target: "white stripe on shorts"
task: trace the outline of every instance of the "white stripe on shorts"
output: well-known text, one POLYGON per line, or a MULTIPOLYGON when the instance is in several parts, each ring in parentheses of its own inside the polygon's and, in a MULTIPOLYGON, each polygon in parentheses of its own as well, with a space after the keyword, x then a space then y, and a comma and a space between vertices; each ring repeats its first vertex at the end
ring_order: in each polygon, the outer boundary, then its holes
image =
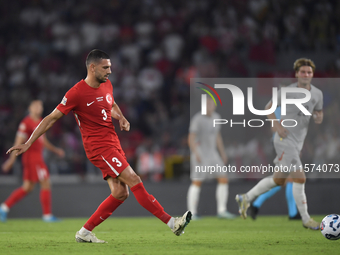
POLYGON ((106 163, 116 175, 117 176, 119 176, 119 173, 111 166, 109 162, 105 160, 105 159, 101 154, 101 156, 106 163))

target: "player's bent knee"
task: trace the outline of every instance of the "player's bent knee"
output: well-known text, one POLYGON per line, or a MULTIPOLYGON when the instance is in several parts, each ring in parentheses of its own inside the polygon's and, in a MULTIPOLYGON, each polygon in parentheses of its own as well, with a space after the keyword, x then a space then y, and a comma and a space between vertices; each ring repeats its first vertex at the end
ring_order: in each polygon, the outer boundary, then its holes
POLYGON ((293 182, 302 184, 306 182, 306 178, 295 178, 294 177, 293 182))
POLYGON ((130 188, 142 182, 141 178, 136 174, 130 166, 127 167, 127 168, 123 170, 121 174, 117 177, 118 180, 124 183, 130 187, 130 188))
POLYGON ((34 186, 32 187, 24 187, 23 190, 27 193, 29 193, 33 191, 34 190, 34 186))
POLYGON ((221 184, 228 184, 228 178, 217 178, 218 183, 221 184))
POLYGON ((192 181, 192 184, 198 187, 201 187, 202 183, 202 181, 192 181))
POLYGON ((47 180, 41 181, 40 183, 41 189, 46 189, 44 190, 49 189, 51 188, 50 185, 51 187, 49 179, 47 180))
POLYGON ((24 182, 23 186, 22 187, 25 192, 29 193, 33 191, 35 186, 35 184, 31 182, 24 182))
POLYGON ((130 176, 130 180, 129 180, 131 184, 130 183, 130 187, 131 187, 138 184, 142 182, 141 178, 135 173, 130 176))
POLYGON ((276 184, 280 186, 283 186, 285 184, 285 180, 287 179, 284 178, 275 178, 273 179, 276 184))
POLYGON ((119 185, 115 186, 115 187, 111 189, 111 193, 113 197, 117 199, 122 201, 126 200, 129 196, 129 191, 127 186, 125 185, 119 185))
POLYGON ((126 192, 114 193, 112 193, 112 196, 117 199, 122 201, 126 200, 129 196, 129 192, 127 190, 126 192))
POLYGON ((137 175, 135 175, 134 180, 136 184, 141 183, 142 182, 141 178, 137 175))

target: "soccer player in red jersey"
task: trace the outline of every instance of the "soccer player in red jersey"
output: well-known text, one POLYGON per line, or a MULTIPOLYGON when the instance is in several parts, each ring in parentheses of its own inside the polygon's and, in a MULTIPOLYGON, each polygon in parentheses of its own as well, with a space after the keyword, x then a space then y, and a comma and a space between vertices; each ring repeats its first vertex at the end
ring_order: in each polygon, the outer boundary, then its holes
MULTIPOLYGON (((41 187, 40 198, 43 214, 43 221, 50 222, 60 221, 52 214, 51 205, 51 192, 49 174, 48 169, 44 161, 42 153, 45 146, 48 149, 61 157, 65 154, 63 150, 52 145, 47 139, 45 135, 36 140, 22 157, 23 175, 23 186, 12 192, 12 193, 0 207, 0 220, 5 222, 7 218, 7 214, 12 206, 18 202, 34 189, 36 183, 39 182, 41 187)), ((43 111, 43 104, 41 100, 33 100, 28 107, 29 115, 24 118, 20 124, 17 132, 14 145, 18 145, 24 143, 31 135, 42 119, 41 118, 43 111)), ((8 159, 3 163, 2 168, 3 172, 8 172, 12 167, 16 159, 16 156, 13 152, 8 159)))
POLYGON ((123 115, 119 107, 114 100, 112 95, 113 89, 112 85, 108 78, 111 73, 111 63, 109 57, 105 52, 95 49, 89 53, 86 60, 87 76, 85 79, 80 81, 67 92, 61 102, 52 113, 44 118, 25 144, 18 145, 9 149, 7 153, 17 150, 16 155, 24 153, 32 144, 36 140, 50 128, 58 119, 67 114, 72 110, 82 135, 82 138, 85 151, 90 161, 102 171, 103 177, 107 182, 112 193, 102 202, 94 213, 77 233, 75 237, 77 242, 82 242, 105 243, 105 241, 98 239, 91 231, 110 216, 127 198, 129 194, 128 187, 130 188, 139 203, 146 209, 170 227, 174 234, 178 236, 182 234, 185 228, 191 219, 191 212, 187 211, 182 217, 174 218, 165 212, 163 208, 155 198, 146 191, 140 178, 133 170, 127 161, 114 128, 111 117, 119 121, 120 130, 129 131, 130 127, 130 123, 123 115))

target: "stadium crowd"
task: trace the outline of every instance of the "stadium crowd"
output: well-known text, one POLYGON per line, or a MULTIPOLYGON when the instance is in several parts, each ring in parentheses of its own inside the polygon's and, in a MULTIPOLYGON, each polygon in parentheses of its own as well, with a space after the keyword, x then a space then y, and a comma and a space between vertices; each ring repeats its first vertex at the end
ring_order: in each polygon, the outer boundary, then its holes
MULTIPOLYGON (((109 78, 114 86, 114 97, 131 125, 131 131, 127 133, 117 131, 129 161, 140 169, 154 169, 153 180, 161 180, 169 160, 176 162, 173 155, 179 155, 186 159, 189 154, 186 142, 190 116, 190 77, 249 77, 250 71, 245 62, 274 64, 278 61, 277 54, 281 52, 296 52, 299 58, 305 51, 334 52, 334 59, 327 64, 327 69, 318 71, 319 77, 338 77, 340 73, 340 30, 340 2, 335 0, 309 1, 259 0, 221 1, 201 0, 179 1, 152 0, 108 1, 75 0, 63 1, 40 0, 18 0, 1 3, 0 37, 0 164, 6 159, 5 151, 12 145, 19 122, 25 115, 28 103, 35 98, 43 99, 46 114, 53 110, 68 89, 85 76, 85 57, 92 48, 104 49, 111 57, 112 73, 109 78)), ((340 109, 337 99, 340 94, 339 86, 323 87, 325 102, 325 115, 328 121, 320 127, 311 127, 308 135, 317 139, 307 140, 303 152, 303 158, 309 161, 321 162, 334 159, 340 152, 339 118, 334 118, 340 109)), ((91 171, 83 150, 79 130, 70 114, 56 123, 48 133, 50 140, 64 148, 67 156, 65 160, 55 159, 48 155, 52 174, 77 173, 83 175, 91 171)), ((225 138, 228 155, 232 164, 258 164, 271 161, 273 152, 268 136, 249 141, 225 138)), ((295 76, 290 65, 283 71, 290 71, 295 76)))

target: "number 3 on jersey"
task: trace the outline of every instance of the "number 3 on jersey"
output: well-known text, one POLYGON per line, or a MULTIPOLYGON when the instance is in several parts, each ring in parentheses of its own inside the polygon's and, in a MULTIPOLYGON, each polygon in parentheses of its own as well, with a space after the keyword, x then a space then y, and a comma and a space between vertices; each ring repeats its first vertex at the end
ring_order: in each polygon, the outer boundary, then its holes
POLYGON ((104 115, 103 120, 106 120, 107 119, 107 115, 105 109, 102 109, 101 113, 104 115))
POLYGON ((112 160, 115 164, 116 162, 117 167, 121 167, 122 165, 122 163, 115 157, 113 157, 112 160))

